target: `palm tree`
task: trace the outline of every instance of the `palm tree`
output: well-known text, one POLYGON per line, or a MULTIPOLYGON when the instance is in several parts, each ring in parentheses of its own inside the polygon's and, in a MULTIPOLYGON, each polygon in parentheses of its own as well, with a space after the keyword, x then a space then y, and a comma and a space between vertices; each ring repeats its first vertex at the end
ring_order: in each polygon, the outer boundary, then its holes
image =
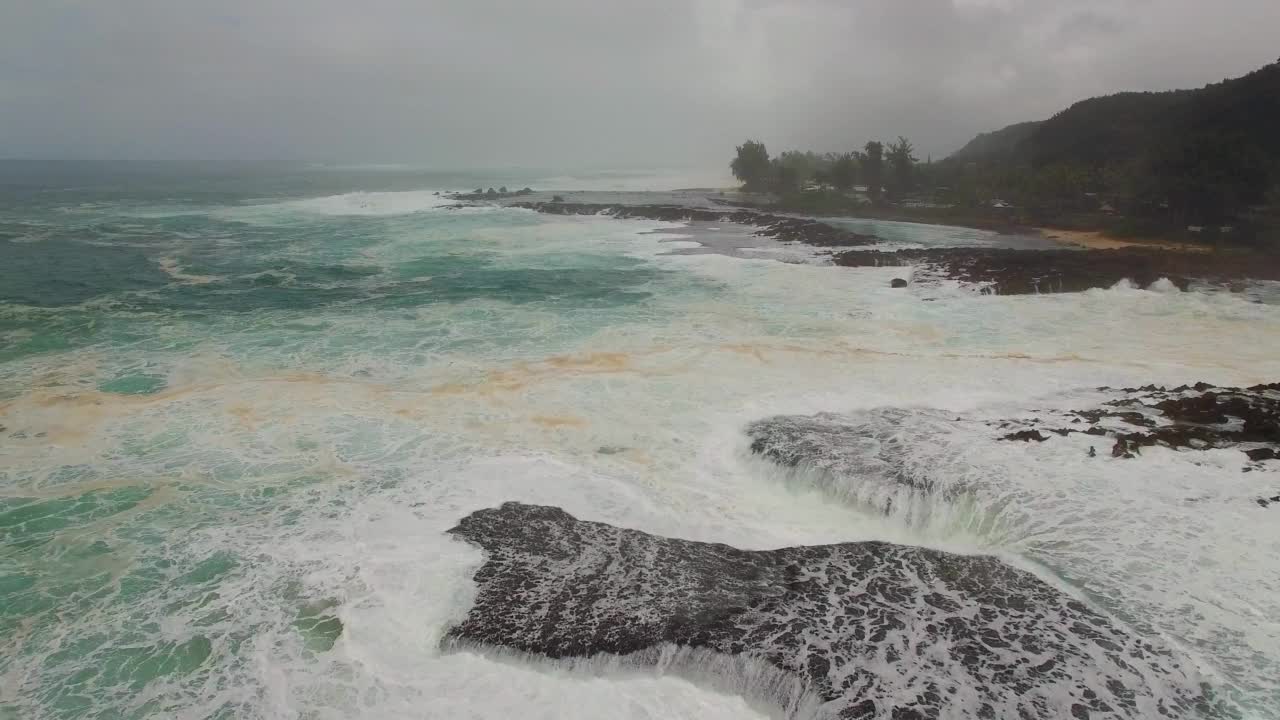
POLYGON ((869 141, 864 148, 864 153, 861 157, 863 179, 873 200, 879 197, 883 181, 884 147, 882 143, 877 141, 869 141))
POLYGON ((751 140, 746 140, 743 145, 737 146, 737 155, 731 163, 731 170, 736 178, 743 182, 745 190, 749 192, 765 190, 770 184, 772 169, 767 149, 763 143, 751 140))
POLYGON ((889 184, 891 196, 897 198, 912 188, 912 172, 917 159, 913 155, 914 149, 910 141, 903 136, 899 136, 896 142, 891 144, 888 149, 888 157, 891 175, 889 184))
POLYGON ((858 165, 854 153, 844 153, 836 158, 832 164, 830 174, 832 185, 843 192, 850 189, 856 184, 858 165))

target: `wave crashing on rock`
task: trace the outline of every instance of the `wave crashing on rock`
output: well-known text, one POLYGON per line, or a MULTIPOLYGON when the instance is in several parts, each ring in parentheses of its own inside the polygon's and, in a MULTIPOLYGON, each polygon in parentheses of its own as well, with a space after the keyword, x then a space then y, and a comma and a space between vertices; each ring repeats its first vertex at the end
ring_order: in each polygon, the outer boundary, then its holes
POLYGON ((1168 649, 1154 645, 1031 574, 989 556, 968 556, 881 542, 857 542, 750 552, 721 544, 675 539, 578 519, 559 508, 510 502, 472 513, 448 532, 482 548, 487 558, 474 577, 478 590, 473 608, 446 635, 446 646, 484 647, 537 655, 571 664, 578 658, 607 658, 705 679, 714 666, 712 683, 781 708, 787 717, 1004 718, 1219 716, 1195 669, 1168 649))

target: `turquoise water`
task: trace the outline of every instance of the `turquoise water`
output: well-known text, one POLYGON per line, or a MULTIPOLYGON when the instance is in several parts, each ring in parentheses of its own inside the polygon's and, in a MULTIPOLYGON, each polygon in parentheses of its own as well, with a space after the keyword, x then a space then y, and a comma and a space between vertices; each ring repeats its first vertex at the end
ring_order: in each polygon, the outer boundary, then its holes
MULTIPOLYGON (((676 226, 593 217, 563 218, 492 207, 444 210, 436 190, 533 183, 536 178, 324 170, 203 176, 151 169, 124 175, 48 168, 6 177, 0 208, 0 718, 289 717, 754 717, 760 709, 672 676, 579 677, 525 663, 439 651, 442 629, 466 610, 478 554, 441 534, 466 512, 510 498, 559 505, 578 515, 670 535, 755 547, 872 538, 1004 554, 1152 633, 1189 648, 1216 684, 1251 713, 1275 714, 1279 650, 1276 524, 1246 501, 1276 486, 1271 472, 1241 473, 1233 456, 1152 452, 1142 463, 1092 463, 1067 441, 1033 449, 989 442, 970 426, 931 431, 911 461, 941 474, 1010 488, 1005 500, 927 528, 866 512, 747 457, 743 424, 777 412, 853 411, 878 407, 934 408, 981 419, 1026 407, 1071 406, 1100 384, 1202 381, 1235 384, 1270 381, 1280 374, 1280 312, 1230 295, 1161 293, 1129 288, 1045 298, 982 297, 949 285, 890 290, 897 269, 846 270, 823 265, 666 254, 685 245, 676 226)), ((901 242, 962 242, 975 231, 957 230, 937 241, 893 225, 901 242)))

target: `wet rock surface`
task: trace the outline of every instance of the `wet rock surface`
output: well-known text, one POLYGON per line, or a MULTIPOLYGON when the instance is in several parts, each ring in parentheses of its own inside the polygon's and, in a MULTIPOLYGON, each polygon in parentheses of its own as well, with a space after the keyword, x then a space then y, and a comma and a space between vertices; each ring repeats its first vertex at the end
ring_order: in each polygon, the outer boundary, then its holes
POLYGON ((923 425, 948 425, 952 415, 939 412, 908 411, 895 408, 879 408, 859 416, 834 413, 774 416, 749 424, 745 430, 751 441, 750 451, 782 466, 816 472, 820 480, 832 481, 825 489, 838 497, 846 486, 839 479, 857 476, 865 485, 877 485, 887 488, 903 487, 930 492, 937 490, 928 475, 912 472, 905 464, 907 436, 902 431, 902 422, 914 415, 923 421, 923 425))
POLYGON ((528 187, 513 191, 509 191, 504 187, 496 191, 492 188, 485 190, 479 188, 472 192, 445 194, 448 199, 464 202, 489 201, 532 195, 536 192, 528 187))
POLYGON ((937 473, 937 462, 945 460, 949 440, 959 427, 969 426, 969 433, 986 431, 985 423, 957 417, 954 412, 925 408, 878 407, 847 413, 824 412, 811 415, 777 415, 747 424, 745 429, 751 453, 788 470, 788 481, 803 489, 816 488, 834 499, 876 513, 893 516, 909 525, 927 523, 932 515, 954 504, 965 504, 975 489, 972 477, 937 473))
POLYGON ((1163 277, 1180 289, 1186 289, 1195 280, 1224 284, 1244 279, 1280 280, 1280 256, 1225 252, 1219 253, 1191 253, 1144 249, 1086 250, 1028 250, 1001 248, 937 248, 933 249, 906 249, 890 252, 871 250, 851 250, 836 254, 832 260, 838 265, 852 267, 923 265, 945 277, 982 286, 988 292, 999 294, 1028 294, 1058 292, 1077 292, 1093 288, 1108 288, 1125 279, 1145 288, 1163 277))
POLYGON ((1005 440, 1012 440, 1028 442, 1032 441, 1039 442, 1044 442, 1050 438, 1035 430, 1024 430, 1008 434, 1002 438, 1005 440))
POLYGON ((670 222, 729 222, 758 228, 755 234, 783 241, 798 242, 820 247, 854 247, 872 245, 881 241, 877 237, 842 229, 814 219, 785 216, 751 210, 704 208, 675 205, 640 205, 552 202, 522 202, 509 205, 554 215, 606 215, 621 219, 646 219, 670 222))
POLYGON ((1110 452, 1111 457, 1134 458, 1144 447, 1161 446, 1169 448, 1199 450, 1236 447, 1251 461, 1259 462, 1277 458, 1280 447, 1280 383, 1240 388, 1222 388, 1199 383, 1195 385, 1170 388, 1154 386, 1121 389, 1099 388, 1102 392, 1114 392, 1120 395, 1100 408, 1074 411, 1050 424, 1037 418, 1029 423, 1036 426, 1003 435, 1003 440, 1049 439, 1041 431, 1062 436, 1084 433, 1115 441, 1110 452))
MULTIPOLYGON (((551 201, 510 202, 507 206, 560 215, 606 215, 622 219, 635 218, 674 222, 734 223, 756 228, 755 235, 785 241, 841 250, 832 256, 834 264, 847 267, 924 266, 924 277, 940 276, 979 286, 984 292, 1009 295, 1083 291, 1094 288, 1108 288, 1125 279, 1145 288, 1162 279, 1183 291, 1198 281, 1240 290, 1245 280, 1280 280, 1280 254, 1239 251, 1211 252, 1185 252, 1139 247, 1101 250, 976 247, 919 248, 890 251, 866 248, 882 243, 882 238, 849 230, 818 219, 732 205, 713 199, 706 205, 606 203, 594 202, 568 202, 558 195, 551 201)), ((909 282, 899 277, 891 281, 892 287, 906 287, 909 282)))
POLYGON ((479 591, 469 615, 447 632, 446 645, 487 646, 561 659, 610 654, 628 656, 636 665, 654 664, 672 647, 704 653, 697 659, 704 672, 708 657, 725 659, 725 667, 761 667, 763 672, 741 674, 735 690, 782 707, 787 716, 855 718, 1020 717, 1024 718, 1217 716, 1217 706, 1207 697, 1192 666, 1167 649, 1153 645, 1038 578, 989 556, 967 556, 876 541, 750 551, 719 544, 674 539, 577 519, 559 508, 510 503, 469 514, 450 533, 485 550, 485 561, 474 577, 479 591))

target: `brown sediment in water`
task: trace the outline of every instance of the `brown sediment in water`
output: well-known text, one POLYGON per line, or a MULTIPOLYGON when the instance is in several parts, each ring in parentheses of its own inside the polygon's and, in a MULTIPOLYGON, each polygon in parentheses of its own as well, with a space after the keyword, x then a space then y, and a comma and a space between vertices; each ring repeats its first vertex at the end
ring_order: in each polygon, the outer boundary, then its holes
POLYGON ((249 430, 256 430, 261 420, 257 417, 253 408, 246 404, 238 403, 227 408, 227 412, 234 417, 243 428, 249 430))
MULTIPOLYGON (((721 346, 724 350, 752 357, 764 364, 771 364, 771 361, 765 356, 761 346, 750 344, 727 344, 721 346)), ((765 348, 766 350, 772 348, 765 348)))
POLYGON ((645 451, 635 448, 628 448, 618 455, 624 458, 630 462, 641 465, 650 466, 656 465, 654 459, 645 451))
POLYGON ((534 382, 579 376, 633 373, 644 375, 663 374, 661 370, 638 367, 633 363, 636 358, 656 355, 670 351, 670 347, 658 346, 641 351, 599 351, 576 355, 561 355, 548 357, 540 360, 517 362, 508 368, 489 371, 478 382, 452 381, 433 386, 428 392, 438 395, 483 394, 520 391, 534 382))
POLYGON ((546 428, 552 429, 569 428, 585 428, 588 424, 586 421, 580 418, 572 416, 561 416, 535 415, 530 418, 532 422, 546 428))
MULTIPOLYGON (((79 444, 102 424, 170 403, 198 398, 215 391, 242 384, 263 385, 282 384, 287 386, 321 388, 337 386, 350 386, 373 392, 390 392, 391 387, 326 376, 318 373, 298 372, 259 378, 236 377, 220 382, 204 382, 162 390, 151 394, 122 394, 65 385, 37 388, 25 394, 0 403, 0 420, 6 425, 43 444, 64 445, 79 444)), ((232 400, 216 398, 226 411, 248 429, 254 429, 261 423, 249 402, 238 397, 232 400)))
POLYGON ((118 406, 144 406, 160 404, 205 393, 217 389, 239 384, 264 384, 315 385, 319 386, 342 385, 366 386, 371 385, 344 378, 337 378, 313 372, 295 372, 262 377, 233 377, 221 382, 206 382, 167 388, 154 393, 140 394, 117 393, 77 387, 56 386, 36 389, 25 395, 0 403, 0 415, 24 402, 42 407, 111 405, 118 406))
POLYGON ((548 365, 555 368, 601 372, 616 372, 630 369, 631 358, 630 354, 622 352, 595 352, 580 356, 554 356, 543 361, 548 365))

